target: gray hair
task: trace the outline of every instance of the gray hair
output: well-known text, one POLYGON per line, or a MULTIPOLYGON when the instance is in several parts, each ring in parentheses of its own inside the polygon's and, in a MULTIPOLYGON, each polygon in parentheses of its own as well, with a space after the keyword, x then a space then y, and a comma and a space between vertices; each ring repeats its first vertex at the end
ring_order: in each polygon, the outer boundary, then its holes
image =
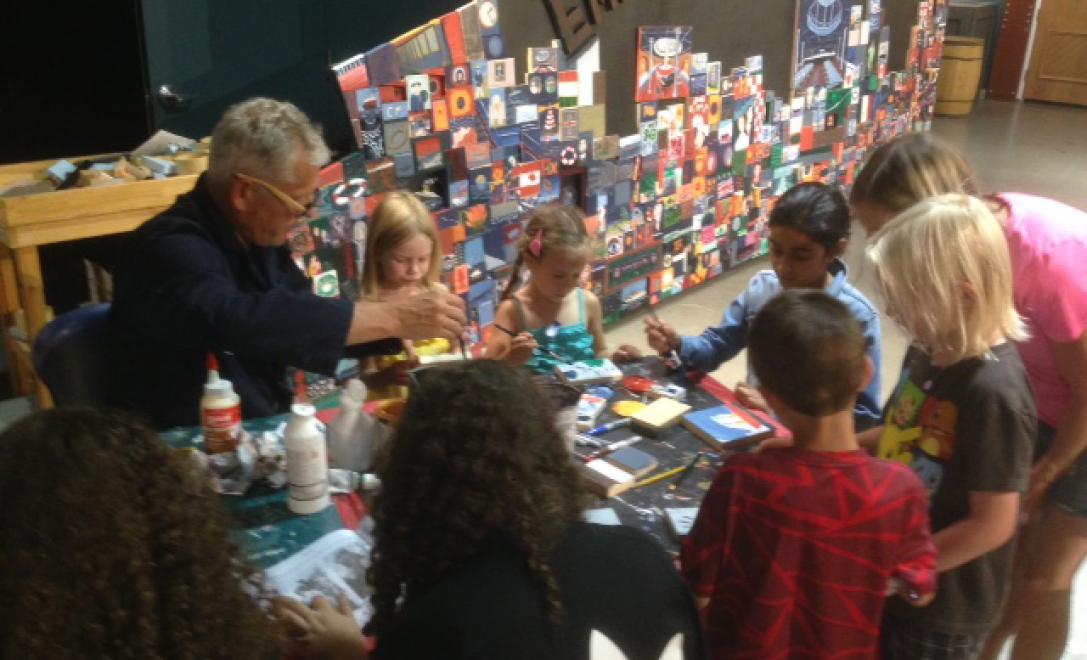
POLYGON ((243 173, 280 182, 292 182, 298 157, 306 157, 314 166, 322 166, 330 160, 330 152, 321 135, 320 131, 298 107, 289 102, 257 97, 235 104, 228 109, 213 131, 209 157, 208 180, 213 190, 222 191, 226 189, 235 173, 243 173))

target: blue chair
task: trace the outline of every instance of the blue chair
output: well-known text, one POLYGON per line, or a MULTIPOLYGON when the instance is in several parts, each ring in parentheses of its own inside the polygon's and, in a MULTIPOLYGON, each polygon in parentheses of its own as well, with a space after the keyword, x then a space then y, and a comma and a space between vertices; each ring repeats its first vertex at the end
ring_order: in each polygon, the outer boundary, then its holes
POLYGON ((83 405, 97 407, 105 405, 109 364, 107 340, 108 334, 110 304, 104 303, 79 308, 62 314, 49 323, 39 334, 34 343, 32 358, 36 372, 50 390, 57 406, 83 405))

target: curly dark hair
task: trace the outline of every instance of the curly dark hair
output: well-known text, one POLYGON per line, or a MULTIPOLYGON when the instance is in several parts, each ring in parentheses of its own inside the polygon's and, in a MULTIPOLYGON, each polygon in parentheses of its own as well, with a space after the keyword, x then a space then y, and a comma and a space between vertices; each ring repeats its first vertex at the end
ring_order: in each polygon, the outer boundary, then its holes
POLYGON ((466 561, 491 542, 510 542, 523 553, 526 567, 539 583, 551 621, 558 622, 562 611, 557 584, 547 561, 551 550, 566 527, 578 517, 586 500, 581 480, 553 420, 554 408, 523 369, 499 362, 482 360, 430 368, 419 373, 381 475, 383 492, 374 501, 375 547, 368 576, 373 589, 374 613, 366 632, 379 635, 394 620, 401 595, 408 599, 466 561))
POLYGON ((31 415, 0 434, 0 628, 0 658, 269 658, 278 653, 275 629, 245 584, 262 593, 253 571, 245 565, 229 538, 221 503, 199 475, 190 456, 169 447, 149 429, 118 416, 80 409, 55 410, 31 415))

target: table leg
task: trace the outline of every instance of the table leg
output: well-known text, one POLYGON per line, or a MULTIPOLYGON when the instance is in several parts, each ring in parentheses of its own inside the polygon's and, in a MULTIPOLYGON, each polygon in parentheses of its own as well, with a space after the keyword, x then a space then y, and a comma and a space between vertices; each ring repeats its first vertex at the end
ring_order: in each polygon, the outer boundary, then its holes
MULTIPOLYGON (((27 328, 31 349, 34 341, 47 322, 47 317, 43 278, 41 270, 38 248, 34 245, 15 249, 15 262, 23 307, 26 316, 27 328)), ((51 408, 53 404, 51 394, 40 378, 35 378, 35 397, 41 409, 51 408)))
POLYGON ((13 392, 17 395, 26 395, 32 387, 32 379, 26 373, 22 363, 13 347, 12 340, 9 336, 9 328, 16 322, 12 315, 20 309, 19 300, 18 284, 12 252, 8 247, 0 245, 0 321, 3 325, 2 335, 13 392))

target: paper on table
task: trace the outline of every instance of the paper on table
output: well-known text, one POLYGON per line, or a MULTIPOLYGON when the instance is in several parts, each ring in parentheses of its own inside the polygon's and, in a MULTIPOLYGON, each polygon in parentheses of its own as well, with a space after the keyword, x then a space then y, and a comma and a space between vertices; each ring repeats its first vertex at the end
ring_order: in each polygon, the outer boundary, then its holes
POLYGON ((344 593, 350 602, 356 621, 360 627, 366 624, 373 613, 369 598, 372 591, 366 580, 366 571, 369 566, 373 541, 370 534, 344 529, 327 534, 294 555, 268 568, 265 572, 267 586, 278 594, 296 599, 308 605, 316 596, 323 596, 335 605, 339 603, 339 593, 344 593))
POLYGON ((131 156, 134 157, 146 155, 154 155, 168 153, 170 144, 175 144, 183 148, 191 148, 196 142, 195 140, 174 134, 164 130, 159 130, 144 142, 132 152, 131 156))

